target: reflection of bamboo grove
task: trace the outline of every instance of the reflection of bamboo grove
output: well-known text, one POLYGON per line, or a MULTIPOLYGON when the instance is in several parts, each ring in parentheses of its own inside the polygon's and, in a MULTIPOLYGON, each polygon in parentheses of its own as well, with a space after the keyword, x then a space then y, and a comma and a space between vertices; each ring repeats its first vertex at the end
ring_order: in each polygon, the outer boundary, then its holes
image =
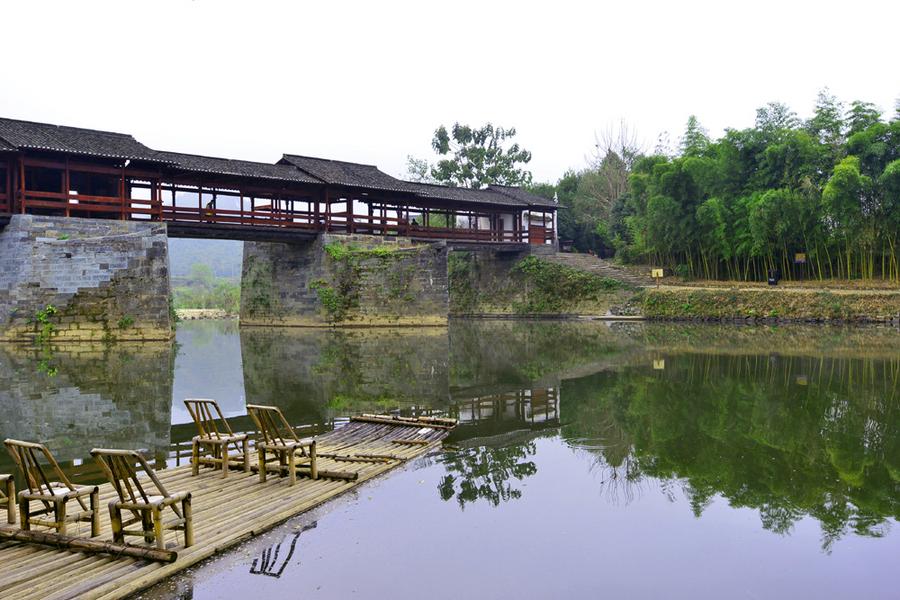
POLYGON ((888 517, 900 518, 900 359, 883 360, 766 356, 679 355, 666 356, 664 369, 630 369, 618 374, 601 374, 566 384, 566 411, 572 422, 561 430, 569 443, 597 454, 603 468, 623 470, 626 480, 635 486, 645 475, 661 479, 665 490, 680 481, 696 515, 700 516, 716 495, 725 496, 731 505, 758 508, 764 528, 786 534, 801 517, 812 516, 821 523, 823 548, 827 550, 849 531, 864 536, 882 536, 889 526, 888 517))

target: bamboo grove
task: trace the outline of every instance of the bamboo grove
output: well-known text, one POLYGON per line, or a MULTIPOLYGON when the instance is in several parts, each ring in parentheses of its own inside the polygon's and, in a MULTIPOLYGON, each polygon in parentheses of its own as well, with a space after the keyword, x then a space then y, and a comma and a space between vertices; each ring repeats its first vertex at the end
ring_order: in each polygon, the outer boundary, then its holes
POLYGON ((544 186, 540 193, 552 191, 569 210, 560 213, 560 237, 572 237, 578 250, 614 251, 618 259, 627 262, 666 266, 681 276, 711 279, 763 280, 769 270, 777 269, 787 278, 883 279, 900 282, 900 104, 893 118, 884 118, 872 103, 854 101, 847 107, 826 91, 820 92, 812 118, 802 121, 784 104, 772 103, 758 110, 753 128, 728 130, 717 141, 709 138, 694 116, 690 118, 677 152, 666 152, 664 147, 648 155, 609 148, 587 172, 567 174, 556 186, 544 186), (617 197, 603 199, 589 193, 598 186, 590 182, 616 170, 627 169, 627 187, 617 197))

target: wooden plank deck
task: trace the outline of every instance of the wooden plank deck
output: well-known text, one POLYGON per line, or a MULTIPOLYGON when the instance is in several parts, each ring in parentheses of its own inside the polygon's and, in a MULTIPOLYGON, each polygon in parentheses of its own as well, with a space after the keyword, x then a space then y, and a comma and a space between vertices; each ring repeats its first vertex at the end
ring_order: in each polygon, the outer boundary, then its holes
MULTIPOLYGON (((201 469, 200 476, 192 477, 190 465, 157 471, 158 476, 169 492, 190 491, 193 495, 193 521, 195 529, 195 545, 183 549, 183 536, 171 532, 167 532, 167 546, 178 551, 178 560, 170 564, 99 554, 93 555, 16 542, 0 542, 0 598, 7 600, 30 599, 57 600, 76 598, 112 600, 126 597, 161 581, 174 574, 322 503, 439 446, 450 428, 429 428, 424 424, 416 425, 367 421, 353 421, 343 427, 317 437, 317 454, 360 455, 383 455, 397 458, 375 462, 349 462, 319 457, 319 470, 356 472, 359 476, 356 481, 299 478, 295 486, 289 486, 287 478, 270 475, 265 483, 260 483, 257 475, 234 470, 224 479, 219 470, 201 469), (401 440, 419 440, 415 443, 396 443, 401 440)), ((116 495, 108 483, 100 487, 102 531, 99 540, 112 540, 107 505, 116 495)), ((89 536, 89 524, 80 524, 80 530, 71 525, 69 535, 89 536)))

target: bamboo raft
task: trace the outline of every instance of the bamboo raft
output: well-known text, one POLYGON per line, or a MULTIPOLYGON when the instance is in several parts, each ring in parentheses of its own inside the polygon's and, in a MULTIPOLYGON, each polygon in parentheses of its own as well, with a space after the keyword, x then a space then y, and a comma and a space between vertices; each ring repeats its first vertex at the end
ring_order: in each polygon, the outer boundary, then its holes
MULTIPOLYGON (((355 473, 356 480, 345 480, 301 478, 291 487, 287 477, 271 476, 261 483, 257 474, 232 471, 226 479, 219 470, 205 468, 193 477, 191 465, 156 471, 160 481, 170 490, 189 491, 193 496, 194 545, 184 549, 182 536, 171 536, 168 550, 177 552, 174 562, 168 563, 105 553, 97 554, 15 541, 16 526, 0 526, 0 598, 7 600, 29 599, 58 600, 77 598, 110 600, 127 597, 281 523, 439 446, 453 427, 453 421, 444 419, 405 419, 372 415, 353 418, 346 426, 317 437, 319 469, 355 473)), ((71 528, 69 535, 101 546, 113 540, 109 519, 104 509, 99 537, 89 538, 91 527, 71 528)), ((110 484, 102 484, 100 488, 100 506, 104 508, 117 495, 110 484)), ((69 541, 68 548, 78 548, 69 541)))

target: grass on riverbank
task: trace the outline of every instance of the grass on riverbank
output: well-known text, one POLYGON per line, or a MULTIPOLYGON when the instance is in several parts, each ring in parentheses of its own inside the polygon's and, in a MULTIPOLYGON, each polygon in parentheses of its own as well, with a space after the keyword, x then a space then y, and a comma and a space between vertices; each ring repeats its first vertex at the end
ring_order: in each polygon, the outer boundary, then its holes
POLYGON ((900 290, 843 290, 787 289, 762 287, 750 289, 732 288, 674 287, 668 286, 660 289, 649 288, 643 293, 642 308, 643 315, 649 318, 671 319, 690 318, 716 319, 751 318, 761 319, 822 320, 889 320, 900 315, 900 290))

